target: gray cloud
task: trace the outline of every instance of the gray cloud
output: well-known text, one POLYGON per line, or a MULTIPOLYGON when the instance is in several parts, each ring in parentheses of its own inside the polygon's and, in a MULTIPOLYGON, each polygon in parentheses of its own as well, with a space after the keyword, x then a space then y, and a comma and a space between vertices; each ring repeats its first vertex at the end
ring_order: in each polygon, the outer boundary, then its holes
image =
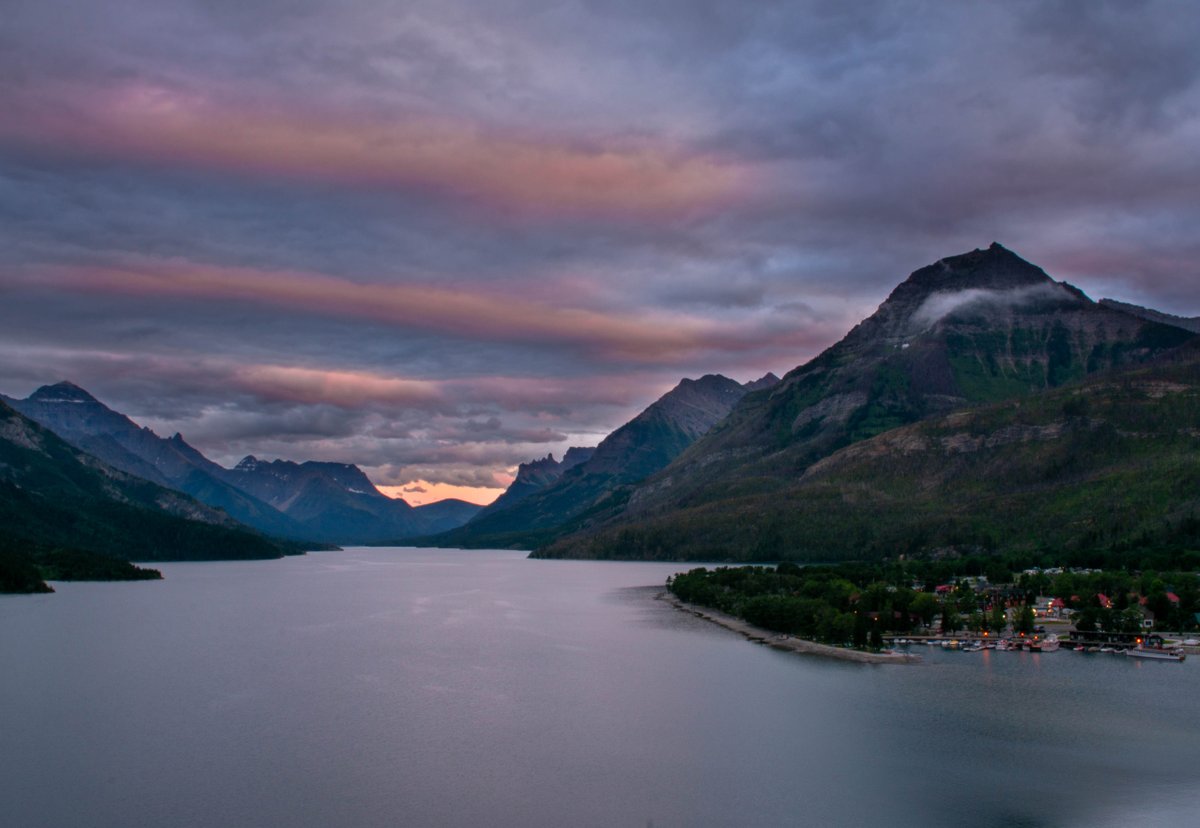
POLYGON ((1184 315, 1199 315, 1196 226, 1200 223, 1200 6, 1163 2, 768 2, 467 2, 152 0, 10 2, 0 23, 0 391, 22 395, 42 383, 69 377, 164 432, 178 431, 226 463, 241 453, 360 462, 382 483, 491 481, 496 472, 611 430, 684 376, 720 370, 742 380, 792 368, 836 339, 915 268, 996 240, 1097 297, 1109 295, 1184 315), (267 164, 185 158, 176 146, 132 153, 88 139, 88 101, 139 95, 177 106, 388 128, 415 121, 448 124, 479 141, 530 141, 589 160, 649 148, 681 159, 713 159, 736 171, 738 186, 716 205, 647 215, 634 209, 584 213, 507 209, 466 190, 285 174, 267 164), (667 318, 681 315, 748 334, 745 342, 720 341, 680 358, 633 362, 552 341, 488 341, 468 331, 422 329, 238 301, 90 292, 29 280, 40 266, 117 267, 129 263, 312 272, 352 283, 415 284, 536 299, 550 307, 667 318), (238 365, 329 372, 375 390, 352 397, 298 392, 293 383, 257 388, 234 370, 238 365), (37 132, 56 117, 76 117, 75 133, 37 132))

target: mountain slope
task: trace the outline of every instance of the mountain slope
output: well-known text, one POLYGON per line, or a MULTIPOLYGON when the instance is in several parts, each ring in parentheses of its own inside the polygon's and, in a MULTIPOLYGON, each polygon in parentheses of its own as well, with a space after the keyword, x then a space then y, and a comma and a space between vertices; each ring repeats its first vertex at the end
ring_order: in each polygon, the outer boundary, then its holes
POLYGON ((236 520, 267 534, 297 540, 308 538, 303 527, 277 510, 222 480, 225 470, 205 457, 177 434, 166 440, 106 406, 84 390, 68 381, 40 388, 24 400, 4 399, 10 406, 49 429, 68 442, 122 471, 185 493, 209 505, 223 510, 236 520))
POLYGON ((1177 327, 1196 333, 1200 333, 1200 317, 1182 317, 1111 299, 1101 299, 1098 303, 1102 306, 1127 313, 1145 319, 1177 327))
MULTIPOLYGON (((1074 287, 1059 282, 996 243, 990 248, 948 258, 917 271, 895 289, 875 313, 815 359, 792 371, 769 392, 749 395, 727 417, 665 469, 636 488, 622 512, 605 517, 606 531, 620 527, 635 546, 649 542, 638 536, 661 516, 705 515, 702 522, 720 536, 721 506, 787 492, 810 465, 843 447, 925 418, 966 406, 1046 391, 1090 375, 1148 361, 1195 337, 1190 332, 1094 303, 1074 287)), ((552 555, 573 555, 573 541, 555 546, 552 555)), ((575 539, 580 555, 589 547, 585 532, 575 539)), ((737 557, 751 552, 741 547, 728 553, 737 557)))
POLYGON ((995 243, 990 248, 946 259, 911 274, 871 316, 815 359, 791 372, 768 394, 748 397, 727 419, 633 496, 633 513, 726 497, 728 491, 773 487, 803 472, 809 464, 843 446, 905 424, 966 405, 1009 398, 1054 387, 1114 367, 1144 361, 1191 338, 1188 332, 1099 306, 1071 286, 1053 281, 1040 269, 995 243))
POLYGON ((302 463, 282 460, 264 461, 248 455, 231 470, 223 470, 223 480, 275 507, 302 526, 305 533, 322 540, 347 544, 388 543, 461 525, 479 510, 479 506, 461 501, 453 501, 413 507, 403 500, 390 498, 380 492, 356 465, 310 461, 302 463))
POLYGON ((748 495, 653 517, 635 528, 615 527, 540 553, 552 556, 562 549, 575 557, 821 561, 889 557, 903 554, 1055 551, 1067 562, 1092 566, 1127 551, 1152 558, 1167 552, 1200 548, 1200 346, 1191 343, 1145 367, 1131 368, 1021 399, 972 408, 902 427, 841 449, 813 465, 787 488, 765 495, 748 495))
POLYGON ((66 553, 90 553, 126 561, 130 559, 150 561, 276 558, 300 548, 275 542, 246 530, 229 516, 180 493, 119 471, 71 445, 0 401, 0 548, 36 561, 40 553, 58 551, 61 564, 66 553))
POLYGON ((434 539, 443 545, 527 547, 544 541, 572 527, 595 510, 604 511, 624 502, 623 488, 663 468, 731 410, 752 388, 769 388, 776 379, 772 374, 746 386, 719 375, 707 375, 697 380, 686 379, 600 443, 586 460, 564 471, 555 481, 527 495, 509 507, 482 514, 461 529, 434 539))

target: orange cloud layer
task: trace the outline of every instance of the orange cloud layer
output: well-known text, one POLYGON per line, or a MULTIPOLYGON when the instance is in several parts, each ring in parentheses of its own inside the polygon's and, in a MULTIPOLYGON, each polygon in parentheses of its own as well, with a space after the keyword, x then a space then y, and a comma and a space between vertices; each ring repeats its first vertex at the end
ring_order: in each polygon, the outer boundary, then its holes
POLYGON ((373 403, 412 404, 442 400, 442 394, 437 383, 419 380, 393 378, 361 372, 335 371, 271 365, 236 366, 232 370, 234 384, 270 398, 280 398, 307 404, 330 403, 350 407, 373 403))
POLYGON ((46 110, 0 123, 0 134, 46 147, 57 146, 124 159, 339 182, 357 186, 427 190, 519 210, 647 214, 676 213, 723 204, 746 189, 744 169, 664 145, 588 146, 508 134, 496 135, 459 122, 410 119, 382 122, 338 116, 241 110, 147 86, 128 86, 112 92, 82 96, 71 107, 46 110))
POLYGON ((29 274, 33 281, 87 292, 250 302, 328 316, 371 320, 389 325, 479 339, 582 347, 610 357, 645 362, 668 361, 705 350, 715 344, 735 347, 743 333, 728 331, 703 320, 671 315, 619 315, 580 309, 554 307, 531 301, 462 290, 417 285, 363 284, 312 273, 281 272, 236 268, 211 268, 156 262, 149 266, 113 268, 101 267, 70 267, 42 268, 29 274))

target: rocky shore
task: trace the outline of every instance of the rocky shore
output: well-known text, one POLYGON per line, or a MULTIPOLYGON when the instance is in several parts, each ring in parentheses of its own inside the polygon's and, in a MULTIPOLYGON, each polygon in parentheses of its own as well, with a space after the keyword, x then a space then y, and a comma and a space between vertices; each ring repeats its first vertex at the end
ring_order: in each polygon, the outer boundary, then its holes
POLYGON ((715 610, 683 602, 668 592, 660 592, 656 597, 679 609, 743 635, 750 640, 777 649, 862 663, 877 663, 898 664, 915 663, 921 660, 919 656, 902 653, 873 653, 832 646, 780 634, 750 624, 743 620, 715 610))

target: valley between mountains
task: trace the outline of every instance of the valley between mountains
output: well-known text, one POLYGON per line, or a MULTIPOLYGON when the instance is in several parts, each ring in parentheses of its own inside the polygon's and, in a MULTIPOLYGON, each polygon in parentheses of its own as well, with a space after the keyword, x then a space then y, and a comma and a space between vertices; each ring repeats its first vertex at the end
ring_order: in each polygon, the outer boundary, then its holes
POLYGON ((0 590, 45 589, 45 578, 154 577, 126 562, 276 556, 346 544, 533 549, 533 556, 672 560, 823 561, 926 555, 1053 552, 1080 561, 1149 554, 1176 562, 1200 545, 1200 321, 1109 300, 1095 301, 997 243, 920 268, 900 283, 879 307, 838 342, 781 378, 769 374, 746 384, 715 374, 683 381, 594 447, 579 447, 522 464, 506 493, 486 508, 453 499, 418 507, 384 496, 356 465, 247 457, 230 469, 215 464, 178 434, 163 439, 68 381, 44 386, 25 399, 0 397, 0 508, 0 590))

